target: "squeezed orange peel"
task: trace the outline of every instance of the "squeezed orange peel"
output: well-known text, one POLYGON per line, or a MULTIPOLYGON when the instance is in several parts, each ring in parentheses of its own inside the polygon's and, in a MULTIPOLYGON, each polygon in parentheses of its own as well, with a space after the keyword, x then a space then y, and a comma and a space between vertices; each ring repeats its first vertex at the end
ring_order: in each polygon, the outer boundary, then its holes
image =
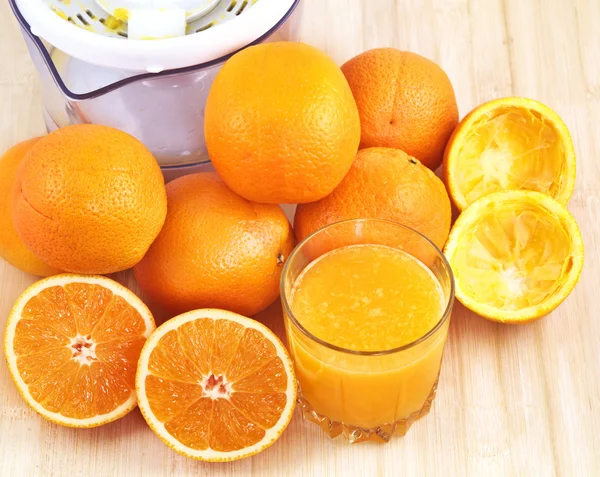
POLYGON ((471 310, 491 320, 510 323, 528 322, 542 317, 554 310, 571 292, 579 278, 583 264, 583 241, 575 219, 561 204, 545 194, 531 191, 501 191, 486 196, 476 201, 461 214, 451 232, 444 251, 455 275, 457 299, 471 310))
POLYGON ((460 123, 450 139, 445 152, 444 167, 445 180, 452 199, 458 209, 462 210, 479 198, 493 192, 504 190, 533 190, 549 195, 565 206, 568 201, 575 185, 575 152, 569 132, 565 124, 556 113, 542 103, 526 98, 511 97, 494 100, 479 106, 469 113, 460 123))

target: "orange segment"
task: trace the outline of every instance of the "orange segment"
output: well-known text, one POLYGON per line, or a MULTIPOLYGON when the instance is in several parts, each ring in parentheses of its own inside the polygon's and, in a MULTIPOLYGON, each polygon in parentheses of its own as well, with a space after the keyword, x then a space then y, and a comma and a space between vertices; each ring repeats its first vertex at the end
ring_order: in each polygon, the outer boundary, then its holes
POLYGON ((55 347, 18 357, 17 364, 19 372, 24 382, 29 385, 35 382, 39 382, 40 378, 51 374, 59 368, 66 364, 72 358, 72 353, 66 346, 55 347))
POLYGON ((148 365, 151 372, 157 376, 178 381, 195 383, 203 379, 203 375, 185 355, 183 350, 178 341, 178 334, 176 330, 172 330, 164 336, 161 342, 161 346, 156 347, 151 354, 148 365))
POLYGON ((195 383, 188 383, 171 380, 149 375, 146 381, 146 386, 148 398, 150 406, 158 419, 162 422, 169 422, 187 409, 179 404, 182 402, 193 403, 202 397, 203 393, 203 389, 195 383))
POLYGON ((275 357, 277 353, 275 346, 258 331, 251 329, 246 329, 235 354, 227 371, 229 379, 233 381, 238 380, 260 368, 275 357))
POLYGON ((86 287, 82 287, 75 284, 66 284, 63 288, 68 296, 71 311, 76 322, 78 331, 83 334, 89 334, 94 328, 97 323, 103 316, 106 308, 113 298, 113 294, 110 290, 98 285, 90 285, 86 287))
POLYGON ((263 439, 266 433, 264 428, 253 422, 245 415, 234 407, 230 400, 222 399, 216 399, 214 403, 213 415, 211 421, 211 427, 209 437, 210 447, 216 451, 223 452, 237 451, 254 445, 258 442, 263 439))
POLYGON ((17 356, 30 354, 50 348, 67 346, 70 342, 68 337, 52 328, 46 323, 41 320, 29 319, 23 319, 15 323, 16 327, 13 346, 14 352, 17 356))
POLYGON ((75 427, 94 427, 112 421, 124 415, 136 406, 135 371, 142 346, 155 326, 152 316, 143 303, 130 291, 121 285, 105 277, 83 276, 64 274, 45 279, 33 285, 17 300, 9 317, 5 337, 5 353, 11 375, 19 391, 30 406, 44 417, 58 424, 75 427))
POLYGON ((102 343, 98 343, 95 348, 95 353, 98 359, 114 371, 127 383, 135 382, 135 376, 138 358, 146 339, 143 335, 126 341, 118 339, 102 343))
POLYGON ((91 331, 91 337, 97 343, 118 340, 129 340, 143 335, 146 328, 146 323, 140 312, 130 305, 125 298, 118 296, 114 296, 108 305, 101 319, 91 331))
POLYGON ((255 393, 264 392, 268 393, 276 391, 281 392, 285 391, 287 384, 287 377, 284 363, 281 358, 276 357, 259 369, 240 380, 234 383, 234 390, 241 392, 251 392, 255 393))
POLYGON ((178 333, 179 343, 184 352, 194 364, 202 375, 206 375, 210 372, 211 366, 215 333, 215 322, 212 320, 198 320, 186 323, 179 328, 178 333))
POLYGON ((135 395, 132 394, 131 383, 124 380, 121 375, 102 362, 97 362, 92 367, 92 371, 96 384, 95 388, 98 413, 102 415, 108 414, 111 409, 116 411, 124 407, 124 403, 129 403, 132 396, 134 397, 133 404, 128 404, 126 411, 119 416, 111 420, 114 420, 123 416, 128 412, 135 407, 135 395))
POLYGON ((229 461, 255 454, 272 444, 284 430, 291 418, 296 396, 295 380, 290 359, 284 347, 275 335, 263 325, 253 320, 223 310, 196 310, 170 320, 157 329, 143 348, 138 365, 136 381, 140 408, 148 424, 167 445, 184 455, 206 461, 229 461))
POLYGON ((225 375, 233 360, 235 352, 238 348, 245 329, 241 324, 227 320, 219 320, 215 322, 215 339, 212 351, 212 367, 211 372, 216 376, 225 375))
POLYGON ((69 390, 72 383, 74 381, 79 370, 79 365, 70 359, 68 362, 51 373, 43 376, 39 379, 30 385, 28 391, 35 402, 40 404, 45 410, 54 413, 59 413, 65 402, 65 393, 69 390))
POLYGON ((38 295, 31 298, 27 303, 21 316, 25 319, 29 319, 43 323, 61 334, 65 336, 74 336, 76 333, 76 324, 71 313, 65 290, 61 287, 56 286, 42 290, 38 295))
POLYGON ((232 405, 252 421, 264 428, 268 428, 275 425, 285 407, 287 398, 285 393, 253 393, 237 392, 232 395, 231 400, 232 405))
POLYGON ((531 99, 511 97, 494 100, 478 106, 461 121, 449 141, 445 152, 444 173, 451 197, 460 211, 479 198, 490 193, 503 190, 531 190, 550 195, 563 205, 567 203, 573 191, 575 180, 575 153, 568 129, 559 116, 547 106, 531 99))
MULTIPOLYGON (((95 387, 96 383, 92 374, 92 368, 96 365, 92 364, 91 366, 80 366, 76 374, 70 387, 66 392, 63 405, 58 412, 65 416, 77 419, 94 417, 97 413, 95 394, 95 387)), ((99 411, 105 413, 105 408, 99 411)))
POLYGON ((205 450, 209 448, 209 440, 210 426, 214 403, 213 399, 207 398, 200 398, 182 413, 165 423, 165 430, 178 441, 185 446, 195 450, 205 450), (189 415, 201 416, 202 418, 192 420, 188 419, 189 415))

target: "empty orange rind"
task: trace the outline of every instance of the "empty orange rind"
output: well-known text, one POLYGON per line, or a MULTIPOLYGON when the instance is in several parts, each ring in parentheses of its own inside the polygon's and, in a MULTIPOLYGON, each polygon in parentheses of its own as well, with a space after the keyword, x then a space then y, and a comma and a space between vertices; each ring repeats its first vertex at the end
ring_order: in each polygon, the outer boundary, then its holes
POLYGON ((552 311, 570 294, 578 280, 583 266, 584 246, 576 221, 566 208, 547 195, 531 191, 501 191, 486 196, 474 202, 460 215, 452 229, 444 251, 455 275, 457 299, 469 309, 490 320, 507 323, 524 323, 543 317, 552 311))
POLYGON ((568 129, 557 113, 538 101, 517 97, 506 97, 485 103, 472 110, 457 126, 446 147, 444 158, 444 178, 451 197, 456 207, 461 211, 479 198, 491 193, 503 190, 530 190, 547 194, 563 205, 567 203, 573 191, 576 172, 576 162, 574 148, 568 129))

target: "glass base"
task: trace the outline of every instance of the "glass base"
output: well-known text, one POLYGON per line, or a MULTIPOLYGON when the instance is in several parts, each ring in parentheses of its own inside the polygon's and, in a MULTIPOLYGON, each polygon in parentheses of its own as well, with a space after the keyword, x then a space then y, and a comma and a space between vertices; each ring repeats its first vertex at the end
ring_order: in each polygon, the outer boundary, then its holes
POLYGON ((393 435, 404 436, 414 422, 428 414, 431 408, 436 393, 438 381, 436 381, 422 408, 407 417, 391 423, 382 424, 376 428, 367 429, 331 420, 327 417, 316 412, 308 402, 303 398, 300 388, 298 403, 303 415, 304 419, 319 425, 332 439, 337 437, 342 434, 350 444, 369 441, 384 442, 388 442, 393 435))

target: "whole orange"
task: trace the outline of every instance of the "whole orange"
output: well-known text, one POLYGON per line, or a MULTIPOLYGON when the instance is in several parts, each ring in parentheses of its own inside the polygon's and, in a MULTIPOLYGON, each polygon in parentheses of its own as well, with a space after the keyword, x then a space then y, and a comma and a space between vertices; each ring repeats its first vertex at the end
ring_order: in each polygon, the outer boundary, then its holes
POLYGON ((162 227, 166 214, 166 192, 160 168, 151 153, 137 139, 116 129, 95 125, 76 125, 60 129, 39 140, 30 150, 18 171, 13 192, 13 217, 17 231, 27 246, 42 260, 53 267, 70 272, 89 274, 107 274, 130 268, 142 258, 162 227))
POLYGON ((415 229, 428 238, 441 249, 448 237, 451 221, 451 209, 450 200, 442 182, 434 173, 419 162, 402 151, 390 148, 369 148, 359 151, 350 171, 339 186, 330 195, 319 201, 298 206, 295 217, 294 227, 297 240, 301 241, 312 233, 327 225, 348 219, 373 218, 393 221, 415 229))
POLYGON ((360 114, 361 128, 361 137, 360 148, 377 147, 388 147, 397 148, 420 160, 422 164, 433 170, 437 169, 442 161, 445 146, 451 134, 458 123, 458 110, 454 90, 446 73, 435 63, 417 54, 390 48, 380 48, 367 51, 348 61, 341 68, 351 87, 360 114))
POLYGON ((29 150, 41 138, 34 138, 22 142, 7 151, 0 159, 0 224, 0 256, 10 264, 28 273, 46 277, 60 272, 45 264, 29 250, 18 234, 12 218, 12 193, 17 170, 29 150))
POLYGON ((358 148, 360 137, 360 122, 355 102, 347 82, 337 65, 323 52, 306 44, 291 42, 275 42, 246 48, 229 59, 217 75, 208 97, 205 113, 205 135, 209 155, 218 173, 232 190, 246 199, 264 203, 301 203, 315 201, 329 194, 341 181, 349 169, 358 148))
POLYGON ((284 212, 278 205, 257 203, 246 200, 229 189, 215 173, 199 173, 181 177, 167 184, 168 212, 164 227, 142 261, 134 267, 135 276, 140 286, 156 304, 173 313, 179 313, 199 308, 219 308, 250 316, 263 310, 278 297, 279 280, 283 265, 294 245, 293 233, 284 212))

